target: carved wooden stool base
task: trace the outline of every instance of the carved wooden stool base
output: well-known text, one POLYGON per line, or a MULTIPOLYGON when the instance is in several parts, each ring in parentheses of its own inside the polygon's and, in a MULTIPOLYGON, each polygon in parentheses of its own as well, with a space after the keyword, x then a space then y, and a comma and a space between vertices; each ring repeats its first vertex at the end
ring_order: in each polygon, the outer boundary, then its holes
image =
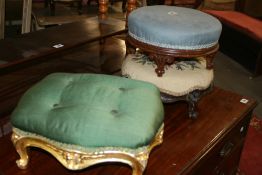
POLYGON ((219 46, 218 44, 209 48, 200 49, 194 50, 182 50, 174 49, 159 47, 145 43, 139 41, 133 38, 129 35, 128 35, 126 39, 127 54, 134 54, 136 50, 136 48, 140 49, 141 51, 149 56, 149 58, 155 62, 157 66, 155 70, 156 73, 160 78, 165 72, 164 68, 166 64, 171 64, 175 62, 177 58, 187 58, 202 57, 206 59, 206 68, 208 69, 212 69, 213 67, 213 61, 214 57, 218 50, 219 46))

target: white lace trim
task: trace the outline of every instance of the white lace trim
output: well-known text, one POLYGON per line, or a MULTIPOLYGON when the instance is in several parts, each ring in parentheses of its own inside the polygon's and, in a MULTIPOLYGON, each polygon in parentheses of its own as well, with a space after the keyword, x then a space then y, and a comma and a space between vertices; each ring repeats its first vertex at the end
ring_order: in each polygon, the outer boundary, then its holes
POLYGON ((160 47, 173 49, 188 50, 194 50, 206 48, 209 48, 217 44, 219 42, 217 41, 212 43, 199 45, 192 46, 188 46, 174 45, 162 43, 149 41, 144 39, 144 38, 139 37, 129 31, 128 30, 128 34, 135 39, 141 42, 156 46, 160 47))

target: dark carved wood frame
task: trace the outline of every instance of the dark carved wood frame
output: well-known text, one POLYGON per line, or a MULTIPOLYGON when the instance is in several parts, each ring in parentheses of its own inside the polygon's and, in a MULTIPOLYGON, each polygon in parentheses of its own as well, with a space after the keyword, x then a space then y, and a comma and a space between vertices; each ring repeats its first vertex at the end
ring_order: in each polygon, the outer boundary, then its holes
POLYGON ((206 68, 208 69, 212 69, 213 67, 213 59, 219 48, 219 45, 217 44, 211 47, 207 48, 192 50, 185 50, 166 48, 156 46, 141 42, 133 38, 129 35, 127 35, 126 42, 126 50, 127 54, 134 53, 135 53, 136 49, 137 48, 138 48, 143 52, 148 55, 150 59, 154 61, 156 63, 157 67, 155 71, 160 78, 165 72, 164 67, 167 64, 172 64, 178 58, 187 58, 200 57, 204 57, 206 60, 206 68))

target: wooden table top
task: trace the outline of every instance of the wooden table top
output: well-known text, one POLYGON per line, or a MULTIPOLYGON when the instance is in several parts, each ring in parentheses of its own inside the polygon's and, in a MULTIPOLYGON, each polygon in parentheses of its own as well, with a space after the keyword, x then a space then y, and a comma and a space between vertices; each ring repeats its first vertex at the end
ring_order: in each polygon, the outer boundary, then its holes
POLYGON ((0 72, 3 72, 8 69, 26 62, 41 58, 42 57, 80 46, 84 44, 99 40, 107 37, 126 32, 125 25, 125 21, 109 18, 102 20, 97 17, 94 17, 76 22, 48 28, 47 29, 21 35, 15 38, 9 38, 0 40, 0 72), (57 46, 59 48, 54 48, 57 46))
MULTIPOLYGON (((189 119, 187 116, 187 105, 184 103, 178 103, 165 105, 165 125, 164 140, 163 144, 154 149, 150 155, 148 165, 143 175, 156 175, 187 174, 199 162, 203 155, 207 154, 214 145, 233 127, 245 116, 250 113, 256 104, 255 101, 234 93, 216 88, 212 92, 200 100, 199 105, 199 117, 195 120, 189 119), (239 102, 243 98, 250 100, 246 104, 239 102)), ((79 175, 124 175, 131 174, 131 171, 129 167, 122 164, 103 164, 90 167, 80 171, 70 171, 65 168, 50 155, 45 152, 38 149, 33 149, 31 152, 31 159, 28 168, 24 170, 19 169, 14 162, 18 159, 18 156, 14 149, 10 140, 10 135, 0 139, 0 143, 1 147, 0 152, 0 171, 5 175, 34 175, 59 174, 68 175, 72 174, 79 175)))

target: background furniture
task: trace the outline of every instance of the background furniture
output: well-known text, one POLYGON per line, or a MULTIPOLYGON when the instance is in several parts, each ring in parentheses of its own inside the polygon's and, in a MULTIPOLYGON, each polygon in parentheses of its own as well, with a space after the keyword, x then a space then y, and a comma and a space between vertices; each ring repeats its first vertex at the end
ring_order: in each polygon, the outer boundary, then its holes
MULTIPOLYGON (((30 32, 31 24, 31 18, 32 4, 32 0, 23 0, 23 6, 22 23, 22 34, 30 32)), ((4 37, 5 19, 5 0, 0 0, 0 39, 3 39, 4 37)))
POLYGON ((65 24, 62 26, 57 26, 25 35, 23 35, 18 38, 10 38, 0 41, 0 57, 2 62, 3 62, 0 66, 0 72, 4 72, 9 69, 12 69, 12 67, 18 67, 24 63, 29 62, 35 59, 39 59, 42 57, 57 53, 69 49, 88 43, 101 40, 101 39, 126 32, 125 23, 126 22, 110 18, 106 20, 101 20, 96 17, 77 22, 65 24))
POLYGON ((201 4, 203 1, 204 0, 165 0, 164 3, 166 5, 170 5, 179 6, 193 8, 198 8, 201 4))
POLYGON ((262 1, 258 0, 237 0, 238 5, 237 10, 242 12, 254 18, 257 18, 262 19, 262 1))
MULTIPOLYGON (((125 21, 116 20, 111 18, 106 20, 99 20, 95 16, 95 18, 88 19, 81 21, 62 25, 26 34, 21 36, 17 38, 8 38, 0 41, 0 56, 1 60, 0 69, 0 74, 5 75, 13 71, 16 71, 25 67, 29 65, 36 65, 45 61, 55 58, 61 57, 62 53, 69 53, 73 51, 73 49, 78 48, 81 50, 81 47, 90 43, 95 42, 108 37, 124 33, 126 32, 125 25, 125 21), (107 23, 108 20, 113 20, 109 23, 107 23), (53 47, 57 45, 57 48, 53 47)), ((16 102, 11 99, 16 98, 17 95, 10 97, 6 91, 10 91, 10 88, 5 89, 0 92, 1 100, 2 98, 1 104, 0 117, 10 112, 15 106, 16 102), (7 101, 3 100, 6 99, 7 101)), ((27 87, 20 88, 14 92, 19 96, 24 92, 27 87)), ((24 83, 18 83, 21 85, 24 83)))
MULTIPOLYGON (((175 106, 171 105, 165 105, 165 128, 164 141, 162 145, 152 152, 144 175, 177 174, 213 175, 218 174, 235 174, 238 167, 239 160, 245 139, 248 126, 252 111, 256 104, 253 100, 231 92, 215 88, 210 94, 204 97, 199 104, 199 110, 203 115, 199 116, 198 121, 192 121, 186 117, 187 106, 183 103, 176 103, 175 106), (246 104, 239 101, 244 98, 249 100, 246 104)), ((22 172, 27 175, 31 175, 35 174, 42 175, 51 174, 55 172, 59 174, 69 175, 71 172, 66 171, 55 159, 51 159, 48 154, 39 153, 38 151, 32 151, 32 157, 30 166, 22 172)), ((3 139, 0 140, 0 144, 4 146, 0 150, 1 159, 0 160, 0 165, 2 172, 6 175, 19 175, 21 170, 16 167, 15 162, 16 158, 16 153, 12 146, 10 139, 10 134, 3 139)), ((120 175, 127 174, 131 171, 128 167, 124 167, 118 164, 111 164, 98 167, 93 167, 77 173, 79 175, 86 175, 84 174, 96 175, 107 172, 109 174, 120 175)))
MULTIPOLYGON (((32 0, 23 0, 23 5, 22 24, 22 34, 27 33, 31 31, 31 27, 32 9, 32 0)), ((0 3, 0 39, 2 39, 4 38, 5 16, 5 0, 1 0, 0 3)), ((99 2, 99 17, 105 19, 107 15, 108 6, 107 8, 107 1, 101 0, 101 2, 99 2)), ((71 22, 78 21, 80 20, 75 18, 77 17, 69 17, 69 19, 66 23, 65 20, 62 20, 62 22, 59 22, 57 18, 52 24, 54 24, 55 21, 57 25, 58 24, 68 23, 71 22)), ((81 19, 86 18, 86 16, 84 16, 79 18, 81 19)))
POLYGON ((204 0, 203 3, 203 9, 216 10, 234 10, 235 8, 235 4, 236 0, 204 0))
POLYGON ((70 3, 77 2, 78 6, 78 10, 80 15, 82 12, 82 0, 45 0, 45 7, 49 7, 51 15, 54 16, 55 14, 55 3, 58 2, 63 2, 70 3))
POLYGON ((216 17, 220 20, 223 25, 223 28, 220 40, 219 39, 220 46, 220 50, 224 53, 232 58, 244 67, 249 71, 250 71, 253 76, 257 76, 262 74, 262 21, 244 13, 244 4, 239 3, 245 1, 239 1, 235 4, 238 11, 227 11, 207 10, 203 10, 206 12, 216 17))

